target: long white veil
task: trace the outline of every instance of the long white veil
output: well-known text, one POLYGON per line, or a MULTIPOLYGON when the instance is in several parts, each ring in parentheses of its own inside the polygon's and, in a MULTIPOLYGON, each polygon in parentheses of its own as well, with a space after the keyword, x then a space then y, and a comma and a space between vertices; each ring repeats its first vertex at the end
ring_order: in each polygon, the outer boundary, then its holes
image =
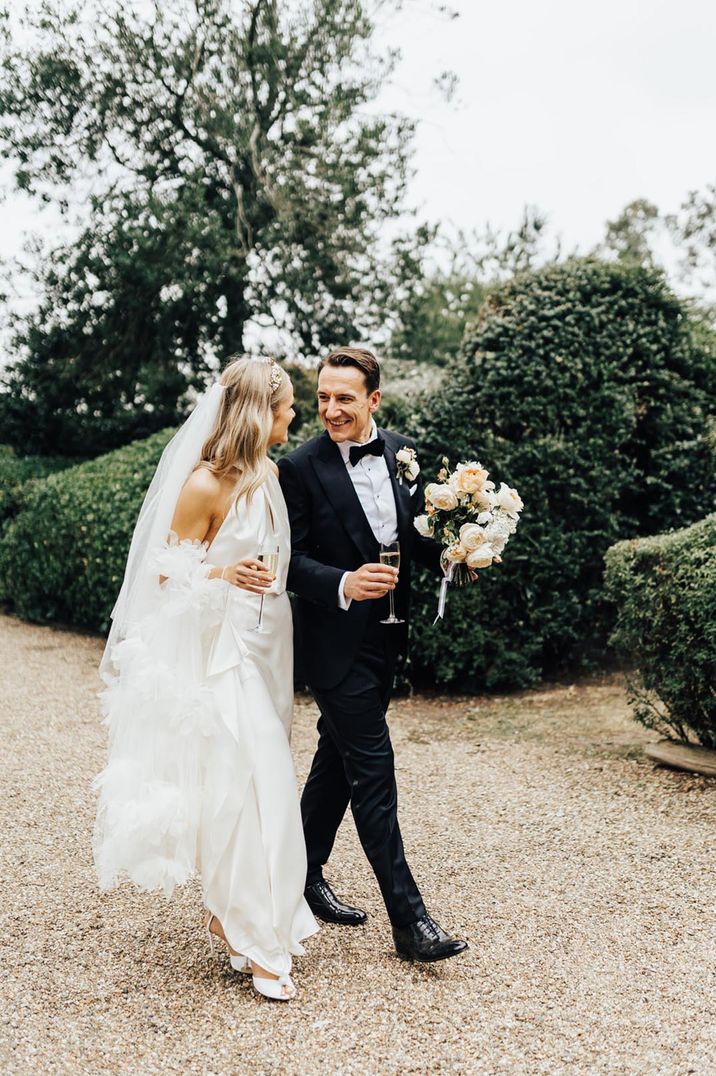
POLYGON ((132 537, 122 585, 112 613, 112 623, 99 670, 106 683, 113 682, 112 653, 115 646, 125 638, 133 626, 154 607, 159 591, 159 575, 151 563, 151 555, 168 537, 175 509, 182 487, 199 461, 203 445, 215 427, 225 386, 217 382, 201 397, 192 413, 165 448, 145 497, 132 537))

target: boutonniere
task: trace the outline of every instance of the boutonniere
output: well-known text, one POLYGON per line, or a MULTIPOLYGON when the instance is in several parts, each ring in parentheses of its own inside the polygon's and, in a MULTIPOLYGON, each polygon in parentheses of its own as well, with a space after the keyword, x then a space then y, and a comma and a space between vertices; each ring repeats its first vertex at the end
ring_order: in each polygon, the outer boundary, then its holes
POLYGON ((406 445, 401 448, 396 454, 396 468, 400 484, 402 484, 404 478, 410 481, 415 480, 420 472, 420 467, 417 461, 416 451, 406 445))

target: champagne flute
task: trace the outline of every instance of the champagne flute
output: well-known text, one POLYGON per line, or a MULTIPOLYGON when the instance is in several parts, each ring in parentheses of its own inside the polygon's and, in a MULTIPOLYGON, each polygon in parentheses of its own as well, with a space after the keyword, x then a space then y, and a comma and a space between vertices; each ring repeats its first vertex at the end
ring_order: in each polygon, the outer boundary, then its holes
MULTIPOLYGON (((278 572, 279 554, 279 548, 260 551, 257 558, 261 562, 267 572, 276 577, 278 572)), ((270 633, 270 629, 262 627, 262 618, 265 594, 262 592, 261 597, 259 613, 257 625, 251 629, 252 632, 264 634, 270 633)))
MULTIPOLYGON (((380 550, 380 563, 385 564, 393 568, 399 569, 400 565, 400 545, 398 541, 391 543, 381 543, 380 550)), ((404 620, 396 617, 394 605, 394 592, 389 590, 390 616, 380 621, 383 624, 399 624, 404 623, 404 620)))

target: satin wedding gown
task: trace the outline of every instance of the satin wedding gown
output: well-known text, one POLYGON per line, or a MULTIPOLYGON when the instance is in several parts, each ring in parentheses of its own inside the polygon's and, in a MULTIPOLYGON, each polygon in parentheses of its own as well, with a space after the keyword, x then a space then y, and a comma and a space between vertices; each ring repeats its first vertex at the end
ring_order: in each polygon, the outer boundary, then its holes
POLYGON ((158 608, 141 620, 111 654, 117 675, 102 697, 111 740, 108 766, 96 781, 100 794, 94 853, 102 889, 111 889, 126 875, 144 890, 162 890, 169 896, 177 884, 200 872, 205 905, 220 921, 231 947, 278 976, 291 971, 292 956, 304 954, 301 942, 319 928, 303 896, 306 873, 306 856, 295 775, 289 743, 293 709, 293 656, 291 610, 285 588, 290 552, 290 526, 278 480, 272 472, 251 499, 230 510, 211 544, 171 540, 154 552, 153 565, 165 581, 158 608), (208 575, 211 566, 223 567, 268 549, 279 553, 278 577, 265 597, 262 621, 266 634, 254 633, 261 598, 208 575))

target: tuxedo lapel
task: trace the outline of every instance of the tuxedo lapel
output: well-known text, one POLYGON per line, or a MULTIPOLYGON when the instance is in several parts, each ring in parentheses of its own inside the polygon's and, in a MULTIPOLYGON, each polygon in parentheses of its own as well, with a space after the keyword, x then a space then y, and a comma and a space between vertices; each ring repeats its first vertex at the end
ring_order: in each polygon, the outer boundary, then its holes
POLYGON ((376 560, 376 540, 349 475, 339 449, 326 432, 321 439, 317 453, 312 459, 313 466, 326 495, 348 535, 367 563, 376 560))
POLYGON ((382 429, 378 431, 386 443, 385 458, 390 476, 395 500, 399 538, 401 543, 405 544, 412 521, 411 503, 409 485, 404 479, 401 484, 397 476, 396 453, 397 449, 394 445, 394 440, 388 432, 382 429))

